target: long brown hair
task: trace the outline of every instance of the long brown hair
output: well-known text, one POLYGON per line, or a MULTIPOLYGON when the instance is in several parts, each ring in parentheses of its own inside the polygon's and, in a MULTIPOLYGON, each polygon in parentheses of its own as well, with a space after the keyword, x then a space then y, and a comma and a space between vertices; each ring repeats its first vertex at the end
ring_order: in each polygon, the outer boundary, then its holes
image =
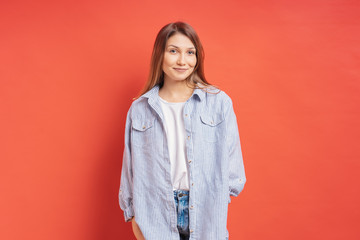
POLYGON ((204 73, 204 51, 202 45, 198 36, 194 29, 188 24, 183 22, 174 22, 166 25, 160 30, 156 38, 154 45, 151 59, 150 70, 149 74, 148 79, 143 89, 137 98, 144 94, 157 84, 162 87, 164 83, 164 73, 162 67, 165 49, 168 39, 176 33, 180 33, 188 37, 192 42, 196 50, 196 54, 197 62, 192 73, 187 79, 188 86, 194 88, 198 82, 204 86, 208 86, 212 85, 206 80, 204 73))

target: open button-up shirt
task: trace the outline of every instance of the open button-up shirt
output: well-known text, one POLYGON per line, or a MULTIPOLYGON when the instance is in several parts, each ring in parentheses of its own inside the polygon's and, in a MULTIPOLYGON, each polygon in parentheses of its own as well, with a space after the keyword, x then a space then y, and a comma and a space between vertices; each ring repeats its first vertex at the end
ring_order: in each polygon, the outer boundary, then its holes
MULTIPOLYGON (((202 89, 196 87, 191 97, 185 102, 183 115, 186 134, 186 154, 188 162, 190 183, 189 210, 190 240, 223 240, 228 239, 228 232, 226 227, 228 206, 230 202, 230 196, 237 196, 243 189, 246 181, 236 117, 230 97, 224 92, 214 88, 202 89)), ((124 211, 125 221, 129 221, 134 216, 146 240, 179 240, 179 234, 177 228, 177 216, 171 179, 169 155, 166 136, 164 128, 164 118, 159 100, 159 86, 157 85, 133 102, 127 114, 125 133, 125 140, 119 197, 120 208, 124 211)))

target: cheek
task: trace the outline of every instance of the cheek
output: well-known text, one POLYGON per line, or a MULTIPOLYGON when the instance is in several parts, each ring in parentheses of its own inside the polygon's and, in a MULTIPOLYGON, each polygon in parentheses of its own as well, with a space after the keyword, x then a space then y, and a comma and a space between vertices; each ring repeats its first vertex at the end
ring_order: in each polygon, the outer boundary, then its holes
POLYGON ((162 67, 163 71, 164 70, 164 67, 165 69, 168 64, 167 63, 168 59, 165 53, 164 55, 162 65, 162 67))
POLYGON ((194 58, 190 59, 189 64, 191 67, 195 67, 195 66, 197 62, 197 58, 196 57, 192 57, 194 58))
POLYGON ((163 72, 167 66, 165 59, 163 59, 162 68, 163 72))
POLYGON ((175 63, 173 62, 177 60, 175 59, 174 61, 174 57, 170 55, 166 54, 164 56, 163 63, 163 67, 170 66, 171 66, 175 63))

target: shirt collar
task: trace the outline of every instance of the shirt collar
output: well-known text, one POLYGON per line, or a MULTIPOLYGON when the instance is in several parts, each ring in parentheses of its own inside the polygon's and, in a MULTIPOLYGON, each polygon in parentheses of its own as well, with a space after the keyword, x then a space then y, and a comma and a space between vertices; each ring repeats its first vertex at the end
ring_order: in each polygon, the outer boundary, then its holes
MULTIPOLYGON (((159 89, 159 85, 156 85, 147 92, 140 97, 143 97, 151 99, 158 97, 158 93, 160 88, 159 89)), ((199 87, 202 86, 199 82, 197 85, 197 88, 195 88, 191 97, 190 98, 194 96, 192 95, 197 95, 200 100, 201 101, 202 101, 205 95, 205 92, 199 87)))

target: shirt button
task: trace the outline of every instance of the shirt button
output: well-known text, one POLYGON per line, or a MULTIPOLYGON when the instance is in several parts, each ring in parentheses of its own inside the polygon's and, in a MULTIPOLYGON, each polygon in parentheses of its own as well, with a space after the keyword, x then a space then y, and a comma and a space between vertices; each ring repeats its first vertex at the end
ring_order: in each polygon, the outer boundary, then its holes
POLYGON ((191 233, 193 233, 195 231, 191 229, 190 232, 191 233))
POLYGON ((192 186, 194 186, 194 183, 192 183, 192 186))
POLYGON ((187 139, 190 139, 190 136, 188 136, 187 139))
POLYGON ((190 163, 193 161, 191 160, 187 161, 190 163))
POLYGON ((147 127, 145 126, 141 127, 144 129, 147 127))
POLYGON ((187 115, 189 114, 185 114, 185 117, 189 116, 187 115))
POLYGON ((192 205, 191 204, 190 209, 193 209, 195 207, 192 205))

